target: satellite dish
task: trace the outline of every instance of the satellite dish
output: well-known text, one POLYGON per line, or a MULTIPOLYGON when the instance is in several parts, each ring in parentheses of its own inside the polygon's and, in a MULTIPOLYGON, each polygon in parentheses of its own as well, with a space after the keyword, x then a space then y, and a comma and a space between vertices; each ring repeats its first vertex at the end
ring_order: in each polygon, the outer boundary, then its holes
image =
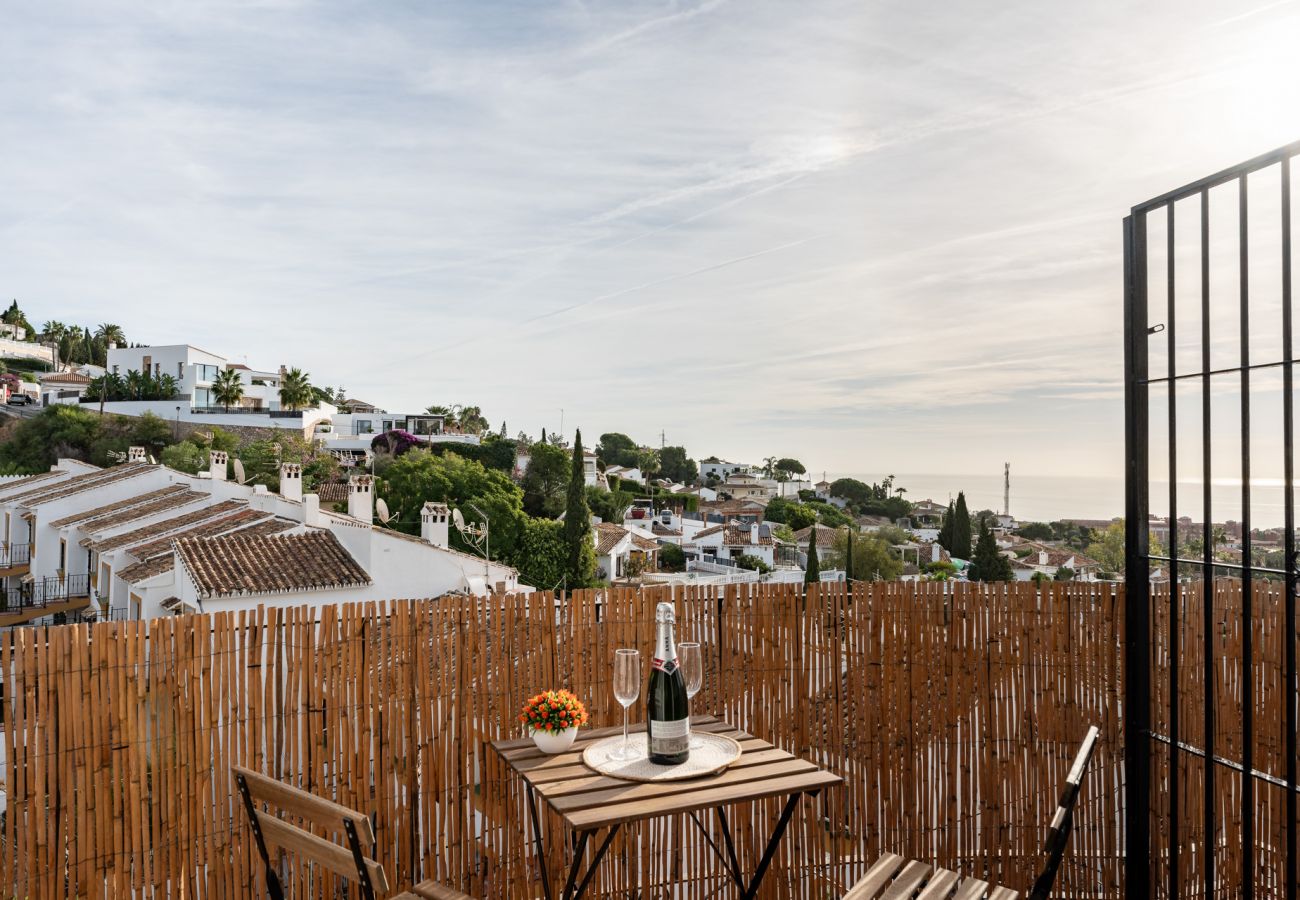
POLYGON ((385 524, 389 523, 390 515, 389 510, 386 503, 383 499, 376 499, 376 509, 379 519, 385 524))
POLYGON ((463 531, 465 527, 465 521, 460 509, 452 509, 452 519, 454 524, 458 531, 463 531))
POLYGON ((246 483, 246 475, 244 467, 240 459, 235 459, 233 462, 233 466, 235 477, 238 483, 242 485, 246 483))

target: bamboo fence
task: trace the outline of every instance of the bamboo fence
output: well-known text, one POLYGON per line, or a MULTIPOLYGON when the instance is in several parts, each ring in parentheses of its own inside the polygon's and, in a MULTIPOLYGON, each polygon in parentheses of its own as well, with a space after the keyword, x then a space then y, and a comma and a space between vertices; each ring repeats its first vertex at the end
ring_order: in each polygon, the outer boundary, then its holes
MULTIPOLYGON (((478 897, 529 898, 540 895, 520 790, 483 743, 519 733, 516 717, 522 699, 541 688, 566 686, 587 700, 595 725, 622 721, 609 684, 615 647, 652 648, 654 606, 666 598, 678 604, 678 640, 699 639, 706 649, 706 679, 693 705, 844 776, 845 785, 803 801, 763 887, 763 897, 837 898, 880 852, 893 851, 1023 889, 1041 864, 1040 845, 1072 757, 1089 723, 1101 726, 1102 738, 1080 802, 1072 846, 1057 884, 1062 897, 1117 896, 1122 878, 1121 590, 1111 585, 966 585, 879 583, 852 585, 621 589, 580 592, 557 601, 547 595, 374 602, 316 609, 286 608, 11 631, 0 635, 6 811, 0 835, 0 897, 240 898, 265 895, 258 863, 228 772, 237 762, 374 815, 379 858, 396 886, 432 877, 478 897)), ((690 821, 679 816, 624 828, 591 888, 597 896, 730 897, 722 870, 690 821)), ((733 810, 738 850, 752 867, 778 813, 779 800, 733 810)), ((294 898, 350 897, 332 877, 287 859, 280 862, 294 898)), ((556 821, 545 819, 556 878, 567 844, 556 821)))

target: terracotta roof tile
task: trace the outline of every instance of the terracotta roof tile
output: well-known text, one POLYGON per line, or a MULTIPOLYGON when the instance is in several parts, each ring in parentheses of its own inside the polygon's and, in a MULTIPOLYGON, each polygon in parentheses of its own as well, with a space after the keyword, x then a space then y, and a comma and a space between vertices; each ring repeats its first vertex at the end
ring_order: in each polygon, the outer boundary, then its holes
POLYGON ((811 533, 816 529, 817 539, 817 545, 819 549, 833 547, 837 536, 841 529, 823 525, 819 523, 815 524, 795 532, 794 536, 797 544, 807 544, 811 533))
POLYGON ((724 546, 773 545, 773 540, 770 534, 754 536, 749 527, 734 527, 728 526, 725 530, 723 540, 724 546))
POLYGON ((671 537, 682 535, 682 531, 678 529, 673 529, 664 525, 656 519, 652 524, 651 529, 653 534, 671 537))
MULTIPOLYGON (((136 583, 172 570, 174 563, 174 551, 169 539, 168 545, 165 551, 151 555, 141 556, 142 560, 113 573, 130 583, 136 583)), ((278 517, 274 517, 241 529, 237 533, 246 536, 258 536, 278 534, 296 527, 298 523, 278 517)), ((136 552, 143 553, 143 548, 136 552)))
POLYGON ((612 523, 598 523, 594 529, 596 541, 596 555, 608 555, 630 532, 626 529, 612 523))
POLYGON ((326 482, 316 485, 314 491, 322 502, 344 502, 348 500, 349 486, 346 482, 326 482))
POLYGON ((176 542, 176 552, 202 598, 336 588, 371 584, 371 578, 347 552, 330 531, 313 531, 304 534, 248 537, 239 534, 203 539, 185 539, 176 542))
POLYGON ((724 530, 724 526, 719 524, 705 528, 697 532, 690 540, 697 540, 702 537, 705 537, 722 532, 724 530))
POLYGON ((247 507, 243 501, 228 500, 220 503, 102 539, 84 538, 78 543, 94 552, 105 552, 122 547, 143 543, 200 522, 247 507))
POLYGON ((659 550, 660 546, 657 542, 633 533, 632 538, 634 546, 642 551, 651 552, 659 550))
POLYGON ((33 506, 74 495, 107 484, 133 478, 153 469, 155 467, 142 463, 128 463, 109 468, 90 472, 68 478, 53 485, 39 488, 5 499, 26 506, 33 506))
POLYGON ((130 554, 142 560, 164 552, 171 552, 174 541, 184 538, 215 537, 265 520, 269 514, 259 510, 243 509, 231 514, 207 520, 178 532, 169 533, 159 539, 132 546, 130 554))
MULTIPOLYGON (((131 513, 133 518, 138 518, 203 498, 204 494, 189 490, 186 486, 177 484, 155 491, 133 497, 71 515, 49 523, 51 527, 60 528, 85 522, 115 513, 131 513)), ((131 521, 130 517, 123 521, 131 521)))

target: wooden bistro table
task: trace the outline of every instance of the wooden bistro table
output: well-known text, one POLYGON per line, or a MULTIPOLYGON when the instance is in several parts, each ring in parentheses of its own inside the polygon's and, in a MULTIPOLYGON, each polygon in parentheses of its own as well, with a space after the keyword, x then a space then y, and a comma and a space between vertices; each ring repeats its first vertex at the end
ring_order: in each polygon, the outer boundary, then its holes
MULTIPOLYGON (((617 831, 626 823, 686 813, 697 826, 745 900, 754 898, 801 796, 843 783, 841 778, 711 716, 692 717, 692 728, 728 735, 742 744, 742 755, 723 773, 688 780, 658 783, 638 783, 599 774, 582 764, 582 750, 594 740, 621 733, 621 727, 592 730, 579 736, 571 750, 550 757, 537 750, 530 739, 501 740, 490 743, 491 748, 525 784, 535 849, 539 862, 545 900, 552 900, 537 801, 538 797, 556 813, 570 831, 575 849, 561 898, 577 900, 584 894, 617 831), (727 806, 775 796, 788 797, 751 880, 744 879, 725 811, 727 806), (724 845, 721 849, 704 828, 697 812, 708 809, 715 810, 724 845), (607 830, 584 874, 579 878, 586 843, 603 829, 607 830)), ((644 722, 632 727, 633 731, 644 735, 644 722)))

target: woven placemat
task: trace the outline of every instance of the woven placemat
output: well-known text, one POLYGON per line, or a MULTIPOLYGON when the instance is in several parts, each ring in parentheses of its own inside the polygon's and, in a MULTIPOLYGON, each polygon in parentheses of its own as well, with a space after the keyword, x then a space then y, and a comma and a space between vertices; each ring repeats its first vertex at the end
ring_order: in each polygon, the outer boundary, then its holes
POLYGON ((672 766, 665 766, 650 762, 647 756, 647 747, 644 733, 630 735, 630 744, 638 755, 628 760, 615 759, 610 755, 623 744, 623 737, 619 735, 594 742, 585 748, 582 759, 586 766, 604 775, 635 782, 661 782, 683 780, 717 774, 723 771, 741 755, 741 746, 733 738, 706 732, 692 732, 692 738, 698 738, 703 745, 699 748, 691 748, 686 762, 672 766))

